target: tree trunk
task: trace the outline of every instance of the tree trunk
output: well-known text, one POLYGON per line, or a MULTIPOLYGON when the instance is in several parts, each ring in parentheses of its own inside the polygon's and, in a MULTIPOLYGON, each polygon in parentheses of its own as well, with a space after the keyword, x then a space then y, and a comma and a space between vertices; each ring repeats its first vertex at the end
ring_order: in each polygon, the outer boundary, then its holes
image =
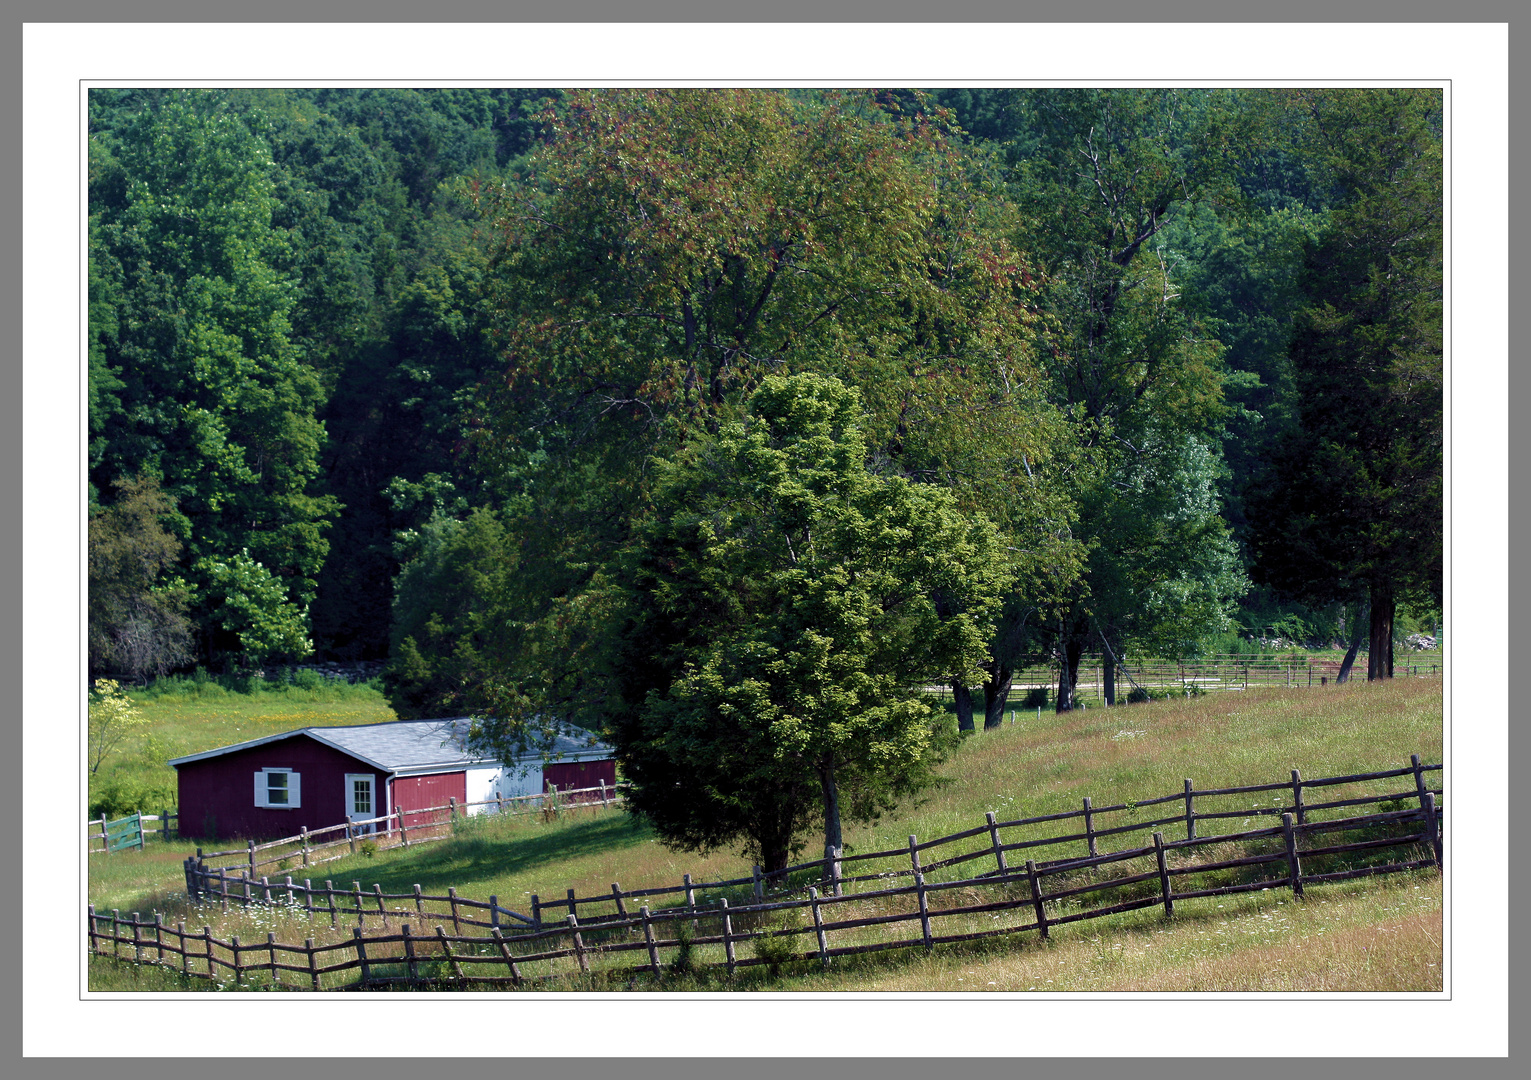
POLYGON ((1006 706, 1008 702, 1013 678, 1013 670, 1010 666, 1003 664, 996 660, 989 667, 990 678, 983 684, 985 699, 985 730, 991 730, 1002 726, 1006 706))
POLYGON ((820 765, 819 774, 823 793, 825 822, 824 853, 825 859, 834 859, 836 850, 843 847, 840 810, 838 799, 838 790, 833 763, 825 763, 820 765))
POLYGON ((959 732, 971 732, 975 730, 974 724, 972 695, 970 690, 965 684, 955 680, 952 684, 959 727, 959 732))
POLYGON ((1077 686, 1079 664, 1082 658, 1084 642, 1080 638, 1072 636, 1064 640, 1056 708, 1056 713, 1065 713, 1073 710, 1075 706, 1075 690, 1077 686))
POLYGON ((1371 591, 1371 604, 1368 680, 1372 681, 1393 677, 1392 662, 1392 634, 1396 603, 1390 582, 1373 584, 1371 591))
POLYGON ((1348 682, 1353 664, 1364 636, 1362 627, 1366 617, 1367 605, 1363 604, 1358 607, 1354 617, 1350 619, 1350 626, 1349 630, 1350 642, 1335 683, 1340 684, 1348 682))
POLYGON ((1115 682, 1116 666, 1111 653, 1107 652, 1102 658, 1102 671, 1103 691, 1107 707, 1116 705, 1116 686, 1115 682))

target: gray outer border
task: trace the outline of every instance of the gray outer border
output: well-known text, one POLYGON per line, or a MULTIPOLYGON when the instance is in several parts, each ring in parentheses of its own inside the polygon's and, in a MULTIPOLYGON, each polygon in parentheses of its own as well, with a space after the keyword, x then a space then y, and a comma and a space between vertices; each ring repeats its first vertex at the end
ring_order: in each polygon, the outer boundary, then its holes
MULTIPOLYGON (((805 21, 1026 21, 1077 22, 1120 21, 1301 22, 1425 22, 1442 20, 1509 23, 1519 7, 1504 0, 1469 0, 1443 12, 1437 5, 1387 3, 1375 0, 1288 3, 1277 12, 1252 4, 1235 11, 1216 0, 1155 0, 1151 7, 1111 0, 1020 7, 991 0, 968 0, 939 7, 851 0, 774 5, 767 14, 740 4, 725 12, 706 0, 645 0, 641 10, 609 0, 498 4, 476 0, 391 12, 351 1, 265 5, 261 21, 512 21, 805 21)), ((831 1071, 842 1077, 901 1075, 1012 1076, 1022 1068, 1015 1059, 904 1059, 898 1062, 785 1059, 650 1059, 638 1064, 638 1074, 675 1077, 815 1074, 831 1071)), ((1371 1076, 1514 1075, 1504 1059, 1366 1059, 1300 1060, 1192 1059, 1177 1062, 1162 1058, 1134 1064, 1168 1076, 1325 1075, 1371 1076)), ((91 21, 247 21, 251 13, 230 7, 211 15, 207 4, 176 0, 133 5, 133 13, 98 0, 60 5, 24 0, 7 8, 5 23, 91 21)), ((5 1058, 18 1057, 11 1076, 83 1076, 95 1072, 162 1077, 204 1075, 207 1067, 189 1059, 19 1059, 20 1008, 3 1009, 5 1058)), ((413 1076, 425 1071, 464 1073, 484 1068, 488 1060, 395 1059, 385 1062, 313 1059, 314 1070, 333 1076, 413 1076)), ((20 459, 21 364, 7 362, 2 371, 8 385, 0 431, 6 433, 11 462, 20 459)), ((20 32, 6 33, 7 129, 19 130, 22 74, 20 32)), ((523 1069, 540 1076, 581 1076, 603 1066, 599 1060, 520 1059, 523 1069)), ((1027 1063, 1050 1076, 1095 1075, 1115 1059, 1032 1059, 1027 1063)), ((10 821, 22 800, 21 753, 1 753, 10 821)), ((20 288, 12 287, 0 293, 0 320, 9 328, 20 327, 20 288)), ((257 1061, 219 1060, 219 1076, 263 1075, 267 1070, 257 1061)), ((20 650, 13 647, 0 653, 5 686, 20 683, 20 650)), ((6 528, 8 563, 20 562, 19 523, 13 514, 6 528)), ((1523 989, 1520 938, 1512 940, 1511 993, 1523 989)), ((3 188, 14 202, 21 201, 19 154, 11 159, 13 182, 3 188)), ((8 750, 20 750, 22 726, 12 724, 4 732, 8 750)), ((20 1004, 22 982, 12 979, 6 985, 6 1004, 20 1004)), ((8 215, 7 238, 19 249, 18 215, 8 215)), ((14 830, 6 830, 4 852, 13 857, 21 842, 14 830)), ((1521 401, 1523 364, 1513 370, 1511 392, 1521 401)), ((1525 509, 1519 487, 1511 504, 1517 526, 1525 509)), ((20 967, 20 943, 13 934, 6 955, 20 967)), ((1512 139, 1513 163, 1524 166, 1524 144, 1512 139)), ((19 575, 9 574, 7 596, 20 597, 19 575)), ((1515 885, 1524 885, 1525 861, 1514 859, 1515 885)), ((1519 102, 1522 87, 1511 69, 1511 97, 1519 102)), ((1525 595, 1520 576, 1511 585, 1511 599, 1525 595)), ((1517 629, 1526 618, 1512 605, 1512 625, 1517 629)), ((1024 1026, 1017 1025, 1018 1053, 1024 1055, 1024 1026)), ((1509 749, 1519 752, 1525 739, 1516 733, 1509 749)), ((1524 437, 1517 431, 1513 446, 1523 451, 1524 437)), ((1513 239, 1524 232, 1517 220, 1511 226, 1513 239)), ((1520 270, 1525 259, 1511 255, 1513 269, 1520 270)), ((17 473, 7 472, 7 480, 19 487, 17 473)), ((20 331, 11 329, 18 355, 20 331)), ((1512 332, 1523 329, 1512 316, 1512 332)))

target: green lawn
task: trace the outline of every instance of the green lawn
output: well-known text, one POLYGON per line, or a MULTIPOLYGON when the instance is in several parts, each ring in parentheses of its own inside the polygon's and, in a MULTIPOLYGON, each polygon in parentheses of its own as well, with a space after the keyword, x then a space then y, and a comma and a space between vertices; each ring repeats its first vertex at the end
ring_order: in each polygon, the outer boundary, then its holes
MULTIPOLYGON (((992 809, 1002 820, 1076 809, 1087 794, 1097 806, 1175 793, 1189 776, 1199 788, 1277 782, 1298 767, 1307 778, 1404 767, 1413 752, 1430 764, 1441 761, 1442 727, 1440 680, 1398 679, 1390 683, 1221 695, 1028 718, 967 739, 943 770, 947 784, 881 823, 855 825, 846 830, 848 852, 901 847, 911 833, 928 839, 973 827, 992 809)), ((496 895, 503 906, 525 911, 533 892, 550 901, 572 887, 582 896, 608 892, 613 881, 628 889, 678 883, 686 872, 699 882, 749 873, 735 852, 716 852, 706 858, 665 848, 646 826, 618 812, 580 810, 546 823, 534 817, 478 823, 453 839, 408 850, 392 849, 315 868, 312 877, 406 893, 417 883, 429 895, 455 885, 460 895, 481 899, 496 895)), ((180 893, 180 862, 191 845, 171 844, 147 852, 91 857, 91 900, 101 909, 157 911, 195 926, 227 919, 231 933, 250 915, 188 910, 180 893)), ((1365 934, 1387 906, 1379 899, 1400 890, 1409 903, 1393 913, 1409 927, 1375 931, 1381 941, 1410 938, 1410 972, 1428 971, 1426 939, 1439 942, 1439 887, 1432 875, 1412 874, 1407 885, 1372 879, 1322 890, 1345 912, 1345 933, 1365 934)), ((1159 934, 1151 916, 1136 912, 1131 918, 1079 925, 1066 939, 1093 940, 1107 932, 1159 934)), ((253 711, 230 710, 219 723, 264 732, 304 724, 286 705, 279 721, 253 711)), ((888 958, 866 968, 848 965, 831 982, 856 969, 878 984, 901 979, 899 962, 888 958)), ((1136 979, 1171 979, 1184 965, 1145 961, 1131 968, 1136 979)), ((1177 909, 1177 926, 1193 917, 1216 920, 1220 909, 1209 899, 1177 909)), ((1017 944, 976 951, 986 965, 1032 946, 1017 944)), ((1224 909, 1263 926, 1268 920, 1240 903, 1224 909)), ((1203 971, 1211 961, 1187 946, 1183 959, 1203 971)), ((298 917, 287 934, 301 942, 308 921, 298 917)), ((1235 934, 1227 940, 1270 945, 1275 939, 1235 934)), ((1080 969, 1070 976, 1073 989, 1093 986, 1080 969)), ((197 722, 189 706, 176 721, 185 728, 197 722)), ((1002 987, 1032 977, 1023 965, 1002 987)))

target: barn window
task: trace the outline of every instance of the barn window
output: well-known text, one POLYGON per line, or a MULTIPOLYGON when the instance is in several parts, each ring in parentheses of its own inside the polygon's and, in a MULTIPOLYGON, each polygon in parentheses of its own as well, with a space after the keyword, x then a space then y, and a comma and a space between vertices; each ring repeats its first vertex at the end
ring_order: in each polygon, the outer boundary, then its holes
POLYGON ((255 806, 276 809, 294 809, 301 807, 301 775, 289 768, 265 768, 255 774, 255 806))

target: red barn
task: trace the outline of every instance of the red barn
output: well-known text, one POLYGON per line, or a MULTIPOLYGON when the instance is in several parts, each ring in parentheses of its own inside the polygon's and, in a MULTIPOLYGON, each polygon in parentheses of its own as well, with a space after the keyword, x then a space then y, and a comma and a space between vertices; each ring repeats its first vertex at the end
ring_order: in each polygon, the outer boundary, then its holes
MULTIPOLYGON (((203 835, 211 839, 281 837, 344 823, 348 816, 358 820, 448 804, 449 797, 462 804, 540 792, 555 784, 561 790, 616 784, 613 749, 572 728, 556 738, 545 762, 541 753, 530 753, 509 763, 471 753, 465 746, 468 719, 452 718, 342 727, 312 727, 206 751, 169 761, 178 772, 179 818, 186 835, 203 835)), ((472 806, 469 814, 494 808, 472 806)))

